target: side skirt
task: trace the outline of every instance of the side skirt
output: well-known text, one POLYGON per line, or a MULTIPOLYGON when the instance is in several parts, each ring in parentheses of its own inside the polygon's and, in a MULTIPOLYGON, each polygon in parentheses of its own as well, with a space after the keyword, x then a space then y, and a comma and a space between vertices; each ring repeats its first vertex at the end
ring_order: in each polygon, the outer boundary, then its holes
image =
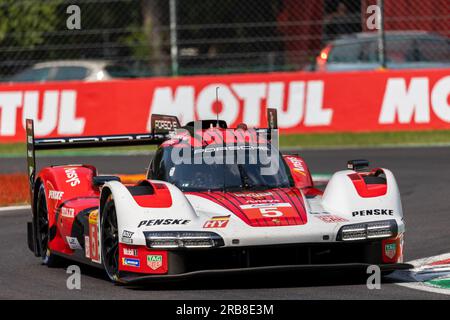
POLYGON ((76 252, 72 255, 70 255, 55 251, 52 251, 52 253, 67 260, 73 261, 76 262, 93 267, 104 270, 103 265, 103 264, 96 263, 91 260, 87 258, 83 257, 84 251, 85 250, 76 250, 76 252))

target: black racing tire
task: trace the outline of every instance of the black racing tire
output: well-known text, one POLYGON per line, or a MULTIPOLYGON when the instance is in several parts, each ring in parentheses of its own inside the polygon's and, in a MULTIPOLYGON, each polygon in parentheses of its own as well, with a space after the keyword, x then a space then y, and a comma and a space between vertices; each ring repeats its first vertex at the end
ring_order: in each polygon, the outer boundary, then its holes
POLYGON ((50 231, 47 202, 46 198, 45 187, 41 184, 39 187, 36 205, 36 222, 35 226, 36 230, 36 239, 38 246, 39 254, 42 258, 43 264, 49 267, 58 267, 61 263, 61 258, 52 253, 48 246, 49 241, 50 237, 50 231))
POLYGON ((114 201, 109 199, 102 210, 101 221, 101 244, 102 264, 109 278, 116 283, 120 283, 119 268, 119 241, 117 221, 117 216, 114 201))

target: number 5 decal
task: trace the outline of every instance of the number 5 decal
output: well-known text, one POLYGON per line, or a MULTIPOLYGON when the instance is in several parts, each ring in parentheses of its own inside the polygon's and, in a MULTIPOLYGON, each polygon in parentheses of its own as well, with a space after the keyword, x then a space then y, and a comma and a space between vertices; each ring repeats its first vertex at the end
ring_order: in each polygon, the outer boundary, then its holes
POLYGON ((283 216, 283 212, 277 210, 278 208, 274 207, 276 208, 261 208, 259 209, 261 213, 262 216, 265 217, 273 218, 274 217, 279 217, 283 216))
POLYGON ((295 209, 288 203, 278 203, 274 204, 255 204, 241 205, 240 207, 244 210, 246 215, 249 219, 274 218, 279 218, 281 217, 286 218, 290 218, 297 217, 298 215, 295 209))

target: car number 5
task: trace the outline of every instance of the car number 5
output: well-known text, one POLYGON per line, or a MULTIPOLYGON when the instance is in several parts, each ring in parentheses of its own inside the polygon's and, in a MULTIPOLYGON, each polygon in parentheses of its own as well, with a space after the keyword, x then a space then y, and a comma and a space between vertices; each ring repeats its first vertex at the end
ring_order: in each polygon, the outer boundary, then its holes
POLYGON ((277 210, 279 208, 260 208, 261 215, 265 217, 278 217, 283 216, 283 214, 282 212, 277 210))

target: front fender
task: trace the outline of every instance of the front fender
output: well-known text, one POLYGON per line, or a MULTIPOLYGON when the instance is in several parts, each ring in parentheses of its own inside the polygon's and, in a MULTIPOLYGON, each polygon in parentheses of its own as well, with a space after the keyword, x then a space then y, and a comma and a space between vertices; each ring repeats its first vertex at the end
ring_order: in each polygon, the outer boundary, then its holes
POLYGON ((399 227, 403 226, 403 214, 400 194, 396 180, 391 171, 383 168, 378 170, 383 170, 386 180, 386 191, 384 194, 366 195, 362 195, 357 189, 350 176, 358 173, 352 170, 347 170, 336 172, 330 180, 324 192, 322 204, 327 211, 341 215, 355 222, 361 221, 374 220, 396 219, 399 227))
POLYGON ((150 230, 185 230, 199 223, 198 216, 188 200, 182 192, 176 187, 169 183, 155 180, 147 180, 139 185, 132 187, 126 186, 117 181, 110 181, 105 184, 102 191, 101 202, 101 213, 109 195, 114 200, 116 211, 120 242, 130 244, 130 240, 123 240, 124 230, 127 235, 133 234, 131 241, 133 245, 145 245, 145 240, 143 235, 143 231, 150 230), (154 188, 154 193, 144 194, 140 190, 136 194, 133 188, 146 185, 154 188), (166 203, 160 199, 161 195, 160 192, 167 192, 170 196, 170 201, 167 199, 166 203))

